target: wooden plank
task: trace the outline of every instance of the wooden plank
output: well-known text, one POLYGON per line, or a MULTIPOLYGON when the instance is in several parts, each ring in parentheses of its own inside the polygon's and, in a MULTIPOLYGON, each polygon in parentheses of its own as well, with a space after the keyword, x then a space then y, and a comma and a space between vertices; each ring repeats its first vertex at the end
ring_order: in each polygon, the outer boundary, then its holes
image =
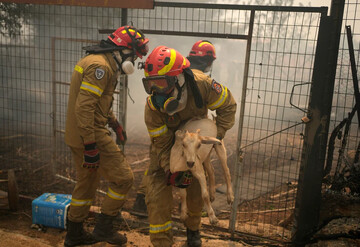
POLYGON ((11 1, 9 0, 5 0, 1 2, 9 3, 30 4, 58 5, 78 6, 95 7, 99 7, 120 8, 124 8, 147 9, 154 9, 154 0, 139 0, 135 1, 123 0, 94 0, 90 1, 82 0, 30 0, 15 0, 11 1))
POLYGON ((11 170, 8 171, 8 198, 9 206, 10 210, 15 211, 17 211, 18 207, 19 196, 18 191, 18 186, 16 181, 15 172, 15 171, 11 169, 11 170))
POLYGON ((281 208, 268 210, 252 211, 240 211, 237 213, 242 214, 253 214, 268 213, 277 212, 290 211, 295 209, 295 207, 291 207, 289 208, 281 208))

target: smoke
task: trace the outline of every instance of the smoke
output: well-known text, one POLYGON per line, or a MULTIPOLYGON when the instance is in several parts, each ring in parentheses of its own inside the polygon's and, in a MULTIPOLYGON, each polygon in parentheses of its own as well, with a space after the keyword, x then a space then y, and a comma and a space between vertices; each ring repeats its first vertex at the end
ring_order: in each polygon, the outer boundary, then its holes
MULTIPOLYGON (((163 35, 146 35, 149 39, 149 54, 156 47, 160 45, 164 45, 177 50, 184 56, 188 56, 191 48, 195 42, 201 39, 205 39, 211 41, 214 45, 216 50, 217 58, 214 62, 211 77, 228 88, 233 94, 237 102, 240 102, 241 89, 243 77, 244 62, 246 41, 242 40, 235 40, 201 37, 166 36, 165 40, 163 35)), ((129 85, 130 95, 134 102, 134 104, 129 96, 128 101, 127 128, 130 133, 134 132, 138 134, 139 130, 142 133, 147 132, 143 119, 144 119, 143 114, 147 95, 142 84, 142 79, 144 76, 144 70, 136 70, 133 74, 129 76, 129 85)), ((142 61, 147 60, 144 57, 142 61)))
MULTIPOLYGON (((99 41, 108 35, 99 34, 98 30, 117 27, 121 21, 121 10, 103 8, 100 13, 96 8, 81 7, 35 5, 31 9, 32 15, 30 22, 22 28, 21 35, 12 45, 9 38, 1 37, 1 78, 3 86, 0 90, 2 97, 0 103, 1 111, 0 124, 10 131, 15 126, 22 131, 47 135, 52 133, 52 117, 53 112, 52 101, 52 90, 53 80, 69 83, 74 64, 85 54, 80 48, 88 44, 87 41, 99 41), (55 71, 53 67, 52 52, 55 52, 55 71), (52 38, 59 38, 54 42, 55 50, 52 46, 52 38)), ((165 45, 175 49, 185 56, 187 56, 193 44, 200 39, 210 40, 216 48, 217 58, 214 63, 211 77, 220 83, 228 87, 237 101, 239 110, 242 90, 245 55, 246 41, 242 40, 201 37, 166 36, 162 35, 146 35, 150 40, 150 52, 159 45, 165 45)), ((145 101, 147 96, 142 85, 143 71, 136 70, 134 74, 129 76, 129 92, 127 112, 127 128, 130 133, 147 133, 143 118, 145 101)), ((240 34, 247 34, 247 21, 241 20, 241 23, 229 22, 225 12, 218 12, 219 18, 215 25, 206 17, 206 21, 190 22, 188 16, 183 17, 187 20, 182 20, 179 15, 184 13, 177 12, 171 17, 172 11, 163 13, 164 22, 172 17, 175 22, 181 22, 181 26, 186 32, 193 28, 202 32, 214 32, 231 33, 230 28, 236 27, 240 34)), ((59 130, 63 130, 66 110, 68 86, 58 86, 58 103, 57 112, 61 115, 57 119, 56 123, 59 130)), ((153 29, 162 19, 157 17, 155 22, 146 23, 147 18, 143 18, 140 10, 138 15, 129 16, 129 21, 133 21, 142 28, 140 24, 153 25, 148 29, 153 29)), ((229 4, 275 4, 274 0, 269 2, 254 0, 255 1, 228 1, 229 4)), ((263 103, 264 95, 249 95, 258 99, 258 104, 263 103)), ((226 3, 223 1, 196 1, 204 3, 226 3)), ((262 85, 269 85, 264 80, 262 85)), ((207 16, 206 12, 200 13, 207 16)))

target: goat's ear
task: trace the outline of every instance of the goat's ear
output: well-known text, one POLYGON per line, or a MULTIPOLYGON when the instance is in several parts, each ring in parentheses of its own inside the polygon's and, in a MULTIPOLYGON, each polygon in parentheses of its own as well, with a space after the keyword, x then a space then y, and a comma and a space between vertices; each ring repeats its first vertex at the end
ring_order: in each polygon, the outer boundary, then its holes
POLYGON ((221 141, 214 137, 204 136, 202 136, 201 139, 201 143, 204 144, 221 144, 221 141))
POLYGON ((177 130, 175 133, 175 137, 178 138, 182 139, 182 137, 183 139, 185 134, 183 130, 177 130))

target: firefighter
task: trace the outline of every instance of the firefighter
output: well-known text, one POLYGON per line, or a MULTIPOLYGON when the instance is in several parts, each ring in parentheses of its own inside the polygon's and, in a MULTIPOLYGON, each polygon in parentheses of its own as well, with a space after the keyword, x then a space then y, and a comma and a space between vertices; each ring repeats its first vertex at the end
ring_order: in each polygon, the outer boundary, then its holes
POLYGON ((134 61, 146 55, 148 51, 148 41, 141 31, 131 26, 124 26, 119 28, 109 36, 107 40, 101 40, 99 44, 83 48, 87 55, 76 64, 72 74, 69 94, 65 135, 65 141, 71 150, 77 173, 77 181, 73 193, 68 214, 67 233, 63 246, 74 246, 92 244, 96 242, 105 241, 111 244, 121 245, 127 242, 127 238, 113 229, 113 221, 125 202, 126 195, 133 184, 133 173, 123 153, 112 139, 106 125, 110 126, 116 134, 118 140, 124 144, 126 140, 126 134, 111 110, 114 91, 117 85, 117 79, 120 74, 131 74, 134 70, 134 61), (100 180, 100 175, 108 181, 108 190, 101 207, 101 211, 92 234, 87 232, 83 229, 83 222, 87 216, 100 180))
POLYGON ((217 138, 222 139, 227 131, 234 125, 236 108, 236 103, 229 89, 198 70, 190 70, 190 61, 174 49, 164 46, 160 46, 155 48, 146 60, 144 67, 145 73, 143 84, 148 95, 145 108, 145 122, 151 139, 150 156, 150 164, 147 175, 147 186, 145 199, 148 211, 149 228, 151 241, 154 246, 170 246, 174 243, 173 239, 171 218, 172 200, 172 186, 187 188, 187 196, 188 218, 184 223, 187 229, 187 246, 201 246, 201 241, 199 229, 201 222, 201 213, 203 204, 199 182, 195 179, 189 171, 179 172, 172 174, 169 170, 170 151, 175 139, 174 134, 181 124, 194 117, 207 117, 208 109, 216 111, 217 138))
POLYGON ((196 70, 197 73, 203 72, 204 73, 210 73, 210 77, 211 77, 211 73, 213 62, 216 58, 215 48, 213 44, 209 41, 205 40, 200 40, 195 43, 194 44, 187 58, 189 60, 191 69, 196 70))
MULTIPOLYGON (((213 44, 209 41, 205 40, 200 40, 195 42, 191 49, 187 58, 190 63, 190 69, 196 70, 196 73, 211 73, 213 62, 216 58, 215 48, 213 44)), ((136 199, 132 209, 131 213, 139 215, 140 212, 143 216, 147 215, 147 208, 145 202, 145 195, 147 179, 147 173, 148 171, 147 168, 144 174, 140 185, 137 191, 136 199)))

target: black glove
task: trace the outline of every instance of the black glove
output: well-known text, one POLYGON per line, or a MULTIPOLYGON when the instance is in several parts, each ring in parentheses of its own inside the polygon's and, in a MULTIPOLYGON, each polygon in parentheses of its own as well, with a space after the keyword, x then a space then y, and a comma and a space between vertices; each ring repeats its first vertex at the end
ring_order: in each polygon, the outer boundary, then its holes
POLYGON ((191 184, 193 177, 192 173, 189 171, 183 171, 172 173, 171 173, 169 169, 166 173, 165 178, 166 176, 166 181, 167 185, 172 185, 179 188, 186 188, 191 184))
POLYGON ((96 170, 99 166, 100 157, 99 152, 96 146, 96 142, 92 142, 94 143, 90 143, 84 144, 85 148, 84 153, 84 162, 82 166, 85 168, 91 169, 95 169, 96 170))

